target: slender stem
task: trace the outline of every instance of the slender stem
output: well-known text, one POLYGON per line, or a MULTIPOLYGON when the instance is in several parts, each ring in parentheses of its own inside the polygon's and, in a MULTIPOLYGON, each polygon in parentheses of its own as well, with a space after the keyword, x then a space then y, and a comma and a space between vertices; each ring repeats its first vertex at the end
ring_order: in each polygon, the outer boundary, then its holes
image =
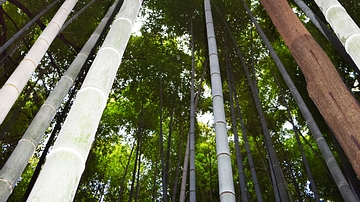
POLYGON ((233 179, 229 147, 228 138, 226 127, 226 123, 224 105, 222 87, 218 57, 216 41, 211 9, 210 2, 209 0, 204 0, 205 15, 208 45, 210 68, 211 81, 212 97, 214 113, 214 124, 216 136, 216 149, 217 153, 218 167, 219 189, 220 201, 233 202, 236 200, 233 179))
POLYGON ((190 202, 196 202, 196 184, 195 163, 195 114, 194 93, 194 83, 195 69, 194 44, 193 30, 192 19, 191 20, 191 48, 192 55, 191 76, 191 84, 190 113, 190 128, 189 139, 190 147, 189 145, 190 155, 190 202))

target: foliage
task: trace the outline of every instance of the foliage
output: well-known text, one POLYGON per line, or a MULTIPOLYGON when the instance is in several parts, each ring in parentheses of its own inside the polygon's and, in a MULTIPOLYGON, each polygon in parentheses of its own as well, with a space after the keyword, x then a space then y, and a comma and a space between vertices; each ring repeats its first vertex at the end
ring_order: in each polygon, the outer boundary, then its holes
MULTIPOLYGON (((197 112, 203 114, 212 110, 211 99, 203 89, 211 86, 207 66, 205 76, 205 81, 201 82, 202 70, 207 64, 204 18, 202 0, 166 1, 144 1, 142 15, 144 23, 139 34, 132 36, 129 42, 99 126, 76 196, 74 201, 128 201, 132 183, 137 189, 134 200, 150 202, 155 192, 155 200, 161 199, 161 175, 159 135, 159 125, 160 81, 163 88, 163 148, 167 147, 171 123, 172 130, 168 177, 168 195, 171 196, 174 191, 177 164, 182 165, 190 119, 190 71, 191 61, 189 49, 190 18, 192 18, 196 53, 196 88, 202 89, 197 112), (139 175, 132 181, 133 169, 137 161, 134 154, 139 146, 140 160, 139 175), (172 124, 169 119, 174 108, 174 116, 172 124)), ((290 192, 296 201, 296 187, 291 178, 293 174, 304 202, 314 200, 293 131, 289 129, 284 100, 289 101, 292 116, 296 118, 297 124, 305 138, 302 142, 321 197, 330 201, 341 201, 341 197, 326 168, 313 139, 306 128, 306 124, 297 108, 266 49, 245 11, 237 1, 213 0, 214 23, 217 38, 222 79, 224 83, 224 97, 227 122, 231 124, 226 74, 224 69, 227 56, 234 71, 233 75, 260 185, 264 201, 275 201, 261 127, 245 74, 222 20, 224 18, 235 37, 249 69, 259 88, 259 93, 272 138, 285 175, 290 192), (216 12, 215 4, 220 12, 216 12)), ((4 123, 0 127, 0 141, 2 145, 1 166, 3 165, 39 108, 47 96, 92 32, 111 4, 111 0, 97 0, 92 6, 61 33, 68 42, 58 37, 54 42, 32 79, 4 123)), ((218 183, 216 166, 215 135, 212 127, 199 121, 196 127, 196 157, 197 197, 203 201, 218 201, 218 183)), ((305 79, 260 3, 247 1, 290 75, 332 148, 332 140, 328 137, 329 131, 326 124, 315 106, 307 95, 305 79)), ((15 42, 2 55, 3 60, 0 65, 0 85, 4 84, 41 31, 38 24, 32 26, 23 36, 22 40, 15 42)), ((27 14, 9 1, 2 6, 0 25, 3 29, 3 38, 7 40, 20 28, 31 19, 27 14)), ((304 24, 329 55, 347 85, 351 88, 357 76, 339 56, 301 12, 298 13, 304 24)), ((9 201, 19 201, 37 160, 33 158, 9 201)), ((250 198, 253 202, 256 197, 243 139, 240 144, 250 198)), ((34 1, 19 1, 34 15, 50 4, 50 0, 34 1)), ((355 15, 359 5, 355 5, 350 1, 342 1, 351 15, 355 15)), ((233 168, 236 170, 234 145, 232 135, 229 129, 233 168)), ((45 25, 56 11, 58 6, 40 18, 45 25)), ((237 172, 233 172, 236 191, 239 195, 239 190, 237 172)), ((84 0, 77 4, 75 12, 90 1, 84 0)), ((311 8, 318 11, 311 1, 307 1, 311 8)), ((179 194, 180 179, 177 188, 179 194)))

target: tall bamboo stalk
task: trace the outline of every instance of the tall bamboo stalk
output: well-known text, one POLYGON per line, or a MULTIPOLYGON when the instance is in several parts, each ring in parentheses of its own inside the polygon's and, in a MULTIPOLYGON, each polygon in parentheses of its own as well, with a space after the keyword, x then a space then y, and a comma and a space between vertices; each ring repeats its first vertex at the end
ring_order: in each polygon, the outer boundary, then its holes
POLYGON ((50 136, 49 137, 44 149, 43 150, 35 169, 29 182, 26 190, 23 196, 22 201, 26 201, 34 185, 44 163, 49 150, 53 143, 58 133, 59 132, 64 121, 66 116, 70 109, 71 105, 73 99, 76 94, 76 91, 80 85, 79 84, 83 81, 85 77, 81 77, 83 78, 77 80, 75 85, 74 86, 74 87, 69 94, 69 98, 66 103, 61 112, 62 113, 58 113, 58 115, 56 118, 56 122, 55 126, 52 131, 50 136))
POLYGON ((245 202, 249 201, 248 196, 248 194, 246 182, 244 170, 243 166, 244 162, 243 162, 239 144, 239 141, 237 127, 237 123, 233 100, 233 95, 231 87, 233 82, 229 68, 229 59, 227 54, 226 57, 226 66, 228 82, 229 94, 229 100, 231 115, 233 134, 234 132, 234 139, 236 156, 236 160, 238 172, 239 183, 240 187, 240 191, 241 197, 243 202, 245 202))
POLYGON ((232 202, 231 201, 235 202, 235 194, 233 180, 229 147, 228 138, 226 127, 226 122, 224 109, 224 105, 220 72, 214 28, 211 10, 210 1, 208 0, 204 0, 204 4, 206 24, 207 35, 209 55, 210 67, 211 82, 212 96, 214 115, 214 124, 216 136, 216 144, 218 167, 219 189, 220 201, 232 202))
POLYGON ((184 160, 183 164, 182 179, 180 191, 179 202, 183 202, 185 201, 186 187, 186 182, 189 164, 189 134, 188 132, 187 141, 185 152, 184 160))
POLYGON ((124 3, 111 27, 109 32, 93 63, 80 91, 77 94, 77 98, 74 103, 62 128, 51 152, 48 156, 47 160, 33 189, 29 197, 28 201, 71 201, 73 198, 87 159, 94 136, 103 111, 106 105, 107 98, 115 77, 123 55, 126 46, 133 28, 133 24, 139 11, 142 0, 125 0, 124 3))
MULTIPOLYGON (((284 103, 283 103, 286 108, 287 112, 288 121, 291 123, 298 146, 302 157, 302 159, 309 182, 310 180, 311 191, 314 193, 315 199, 316 202, 320 202, 320 196, 318 190, 317 192, 317 187, 312 174, 306 155, 301 141, 300 142, 299 134, 300 132, 295 124, 295 122, 291 114, 290 107, 287 100, 284 99, 284 103)), ((281 87, 280 84, 275 76, 274 76, 277 83, 280 88, 280 92, 282 97, 286 96, 281 87)))
MULTIPOLYGON (((189 160, 189 134, 188 132, 186 147, 184 158, 183 167, 182 178, 180 191, 179 202, 184 202, 185 198, 186 186, 187 175, 189 160)), ((198 89, 194 102, 194 111, 196 112, 198 102, 201 91, 201 85, 199 85, 198 89)), ((203 80, 204 80, 208 61, 206 58, 206 63, 205 61, 204 66, 202 76, 200 82, 201 84, 203 80)), ((190 132, 190 129, 189 130, 190 132)))
POLYGON ((180 165, 182 156, 181 153, 182 155, 183 139, 183 126, 182 121, 181 119, 180 126, 180 143, 178 147, 178 153, 177 151, 178 158, 176 168, 175 181, 174 179, 173 190, 172 197, 171 201, 176 201, 178 190, 178 185, 180 169, 180 165))
MULTIPOLYGON (((166 177, 165 180, 169 188, 169 170, 170 162, 171 150, 171 146, 173 130, 174 119, 175 111, 175 107, 173 107, 170 113, 169 131, 169 133, 167 143, 166 155, 165 162, 165 172, 166 170, 165 177, 166 177)), ((171 201, 171 197, 169 195, 169 197, 171 201)))
POLYGON ((136 178, 136 173, 138 162, 140 150, 141 144, 141 140, 140 136, 141 136, 139 131, 136 132, 137 141, 136 146, 136 150, 134 159, 132 175, 131 186, 130 185, 129 197, 128 202, 132 202, 133 200, 134 194, 135 180, 136 182, 135 176, 136 178))
POLYGON ((9 78, 4 85, 0 90, 0 123, 1 125, 7 115, 29 79, 30 79, 33 73, 43 57, 50 45, 56 36, 67 17, 76 4, 77 0, 66 0, 62 5, 58 11, 31 48, 27 54, 16 69, 9 78))
POLYGON ((161 159, 162 180, 162 192, 163 196, 162 197, 162 201, 166 202, 168 201, 167 192, 167 187, 165 163, 164 151, 163 140, 163 132, 162 128, 163 122, 163 117, 162 113, 163 109, 162 104, 163 100, 162 95, 163 91, 162 86, 162 79, 160 74, 160 92, 159 115, 159 138, 160 156, 161 156, 160 161, 161 159))
POLYGON ((194 99, 195 101, 194 94, 194 87, 195 67, 195 58, 194 54, 195 50, 194 45, 194 39, 193 30, 192 19, 191 21, 191 55, 192 59, 191 72, 191 88, 190 109, 190 125, 189 140, 190 148, 189 146, 190 154, 190 202, 196 202, 196 183, 195 164, 195 106, 194 99))
MULTIPOLYGON (((161 155, 157 154, 156 155, 156 159, 154 167, 155 165, 155 167, 153 179, 152 195, 152 202, 155 202, 157 198, 156 196, 157 194, 157 179, 158 173, 159 156, 161 155)), ((157 150, 159 147, 159 145, 157 145, 157 150)))
POLYGON ((262 196, 258 180, 257 181, 257 176, 251 152, 246 130, 245 125, 242 114, 240 106, 238 97, 235 88, 235 84, 233 83, 235 82, 231 83, 231 89, 234 95, 233 96, 235 99, 236 106, 239 119, 242 131, 243 139, 245 146, 248 158, 248 160, 252 177, 255 189, 255 191, 257 199, 258 202, 262 202, 262 196))
POLYGON ((0 172, 0 201, 5 200, 9 197, 16 182, 19 178, 24 170, 50 123, 56 112, 60 107, 62 102, 76 78, 89 56, 94 50, 97 45, 104 34, 105 30, 109 27, 113 18, 120 8, 123 1, 116 0, 104 17, 94 32, 90 37, 82 49, 58 83, 38 112, 11 155, 3 167, 0 172))
MULTIPOLYGON (((290 122, 292 125, 297 142, 299 148, 302 156, 302 158, 308 178, 310 182, 311 190, 314 194, 316 202, 320 202, 320 196, 318 191, 317 190, 316 184, 313 177, 311 170, 306 157, 302 144, 299 138, 299 132, 291 116, 289 117, 291 121, 290 122)), ((290 114, 289 109, 287 107, 288 113, 288 117, 290 114)))
MULTIPOLYGON (((133 151, 134 151, 135 145, 136 140, 135 139, 132 145, 131 150, 131 151, 129 155, 127 163, 123 174, 121 179, 126 179, 126 177, 129 167, 133 151)), ((124 190, 123 192, 125 185, 125 180, 121 180, 121 184, 119 188, 119 193, 118 200, 116 201, 120 202, 123 201, 123 194, 124 190)))

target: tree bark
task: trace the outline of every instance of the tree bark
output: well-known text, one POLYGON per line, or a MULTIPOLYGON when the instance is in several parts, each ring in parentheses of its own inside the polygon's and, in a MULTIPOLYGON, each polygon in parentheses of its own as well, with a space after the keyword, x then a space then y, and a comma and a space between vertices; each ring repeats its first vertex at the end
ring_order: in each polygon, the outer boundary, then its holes
POLYGON ((358 176, 360 175, 360 164, 358 163, 360 159, 360 125, 357 120, 360 120, 360 106, 353 96, 342 81, 334 66, 326 54, 321 48, 299 20, 285 0, 274 1, 264 0, 260 1, 265 8, 278 30, 296 61, 299 65, 305 77, 307 84, 307 89, 310 97, 314 102, 330 128, 331 128, 348 157, 358 176))

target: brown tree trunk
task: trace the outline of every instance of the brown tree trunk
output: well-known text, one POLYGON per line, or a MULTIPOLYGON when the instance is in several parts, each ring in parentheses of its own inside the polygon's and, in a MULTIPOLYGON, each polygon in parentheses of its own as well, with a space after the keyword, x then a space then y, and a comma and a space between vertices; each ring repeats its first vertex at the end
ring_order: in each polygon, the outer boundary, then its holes
POLYGON ((291 53, 300 67, 305 77, 307 84, 307 89, 310 97, 315 104, 340 143, 351 163, 358 176, 360 176, 360 164, 358 163, 360 159, 360 126, 359 122, 360 118, 360 108, 359 104, 344 84, 334 66, 326 54, 306 29, 291 9, 286 0, 279 0, 275 1, 265 0, 260 0, 270 17, 289 49, 291 53))

